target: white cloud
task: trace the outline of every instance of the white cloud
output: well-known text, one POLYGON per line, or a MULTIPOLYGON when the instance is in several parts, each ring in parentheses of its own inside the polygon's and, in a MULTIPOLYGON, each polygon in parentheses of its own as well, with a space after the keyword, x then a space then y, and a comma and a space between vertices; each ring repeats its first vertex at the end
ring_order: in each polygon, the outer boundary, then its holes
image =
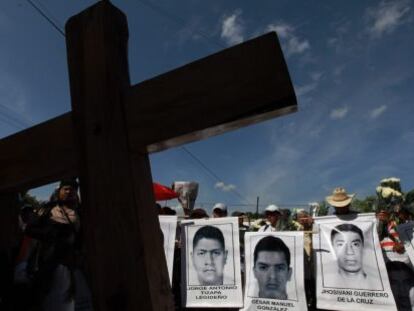
POLYGON ((243 23, 240 16, 241 16, 242 12, 241 10, 237 10, 229 16, 227 16, 222 20, 221 31, 221 38, 229 45, 240 43, 244 40, 244 30, 243 23))
POLYGON ((330 116, 330 118, 334 120, 339 119, 343 119, 348 113, 348 107, 344 106, 345 107, 340 107, 335 109, 331 111, 330 116))
POLYGON ((312 81, 308 83, 303 85, 297 86, 295 88, 296 94, 299 98, 299 96, 303 96, 311 92, 317 88, 320 80, 323 75, 323 73, 321 72, 314 72, 310 74, 311 80, 312 81))
POLYGON ((295 92, 298 97, 303 96, 311 92, 317 88, 318 84, 316 82, 312 82, 307 84, 295 87, 296 92, 295 92))
POLYGON ((267 30, 270 31, 276 31, 278 35, 281 39, 289 39, 289 37, 291 37, 294 30, 290 25, 284 24, 271 24, 267 26, 267 30))
POLYGON ((377 7, 367 9, 367 16, 369 25, 367 29, 369 34, 374 38, 378 38, 385 34, 391 33, 400 25, 410 21, 410 13, 411 9, 410 5, 410 1, 406 0, 395 0, 393 1, 381 1, 377 7))
POLYGON ((370 117, 374 119, 378 118, 378 117, 386 111, 387 107, 386 105, 382 105, 372 110, 370 114, 370 117))
POLYGON ((236 186, 233 184, 226 184, 223 182, 217 182, 214 187, 217 189, 219 189, 223 191, 224 192, 229 192, 236 189, 236 186))
POLYGON ((266 28, 267 31, 276 31, 278 35, 282 42, 282 46, 284 47, 284 51, 288 57, 289 56, 295 54, 301 54, 310 48, 309 41, 305 39, 301 40, 295 33, 295 29, 291 25, 283 23, 279 23, 275 24, 269 24, 266 28))

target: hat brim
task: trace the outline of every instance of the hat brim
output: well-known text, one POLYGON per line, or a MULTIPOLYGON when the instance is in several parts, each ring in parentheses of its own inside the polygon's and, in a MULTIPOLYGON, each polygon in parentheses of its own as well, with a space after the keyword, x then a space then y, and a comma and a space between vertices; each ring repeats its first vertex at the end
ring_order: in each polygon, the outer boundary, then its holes
POLYGON ((356 194, 349 194, 347 199, 342 201, 337 201, 333 200, 333 196, 327 196, 326 198, 326 202, 330 205, 334 207, 340 207, 338 208, 344 207, 350 204, 352 201, 355 195, 356 194))

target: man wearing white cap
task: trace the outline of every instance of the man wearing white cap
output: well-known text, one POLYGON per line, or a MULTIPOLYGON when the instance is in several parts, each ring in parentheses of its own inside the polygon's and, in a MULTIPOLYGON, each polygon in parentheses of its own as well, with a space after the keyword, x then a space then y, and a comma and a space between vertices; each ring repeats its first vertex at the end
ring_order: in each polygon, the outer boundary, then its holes
POLYGON ((223 203, 216 203, 213 208, 212 211, 212 217, 214 218, 218 218, 227 217, 227 206, 223 203))
POLYGON ((281 214, 279 207, 273 204, 270 205, 265 208, 266 224, 259 229, 258 232, 271 232, 276 231, 276 226, 281 214))
POLYGON ((334 213, 332 214, 337 215, 343 215, 356 213, 355 211, 351 210, 351 203, 355 195, 356 194, 347 194, 346 190, 342 187, 338 187, 333 190, 333 191, 332 195, 326 197, 326 202, 335 209, 334 213))

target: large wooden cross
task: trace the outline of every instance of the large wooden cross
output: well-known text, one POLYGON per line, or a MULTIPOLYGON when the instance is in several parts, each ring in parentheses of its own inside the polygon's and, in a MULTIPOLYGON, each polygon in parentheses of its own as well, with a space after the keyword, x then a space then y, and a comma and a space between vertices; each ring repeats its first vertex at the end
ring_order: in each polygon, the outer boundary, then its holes
MULTIPOLYGON (((66 27, 67 48, 72 106, 71 112, 6 138, 0 141, 0 191, 10 203, 8 194, 53 182, 65 177, 79 176, 84 213, 82 221, 88 267, 96 310, 174 310, 152 189, 152 181, 148 154, 215 135, 298 110, 296 100, 285 61, 275 32, 243 43, 131 87, 129 77, 127 55, 128 28, 125 15, 107 1, 101 1, 68 20, 66 27)), ((3 237, 12 237, 14 230, 0 224, 3 237)), ((16 219, 1 219, 4 224, 16 219)))

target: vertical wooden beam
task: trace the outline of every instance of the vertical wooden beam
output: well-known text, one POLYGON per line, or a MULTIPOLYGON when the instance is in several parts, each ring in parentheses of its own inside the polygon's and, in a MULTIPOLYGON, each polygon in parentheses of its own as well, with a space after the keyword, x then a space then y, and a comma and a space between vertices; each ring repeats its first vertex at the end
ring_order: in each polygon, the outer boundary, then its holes
POLYGON ((0 224, 0 249, 3 251, 8 251, 17 246, 18 238, 18 217, 19 213, 18 202, 18 193, 0 193, 0 205, 1 209, 0 224))
POLYGON ((80 186, 85 212, 83 221, 86 249, 95 308, 100 311, 145 310, 170 310, 174 309, 170 288, 153 193, 151 173, 147 153, 131 158, 128 138, 128 131, 125 120, 125 95, 130 85, 127 56, 128 31, 126 16, 107 1, 102 1, 68 20, 66 27, 67 46, 74 127, 80 152, 80 186))
POLYGON ((18 242, 19 235, 18 232, 18 218, 19 210, 17 193, 8 193, 0 192, 0 209, 1 213, 0 220, 0 310, 11 308, 12 300, 11 291, 13 282, 14 262, 14 255, 18 242))

